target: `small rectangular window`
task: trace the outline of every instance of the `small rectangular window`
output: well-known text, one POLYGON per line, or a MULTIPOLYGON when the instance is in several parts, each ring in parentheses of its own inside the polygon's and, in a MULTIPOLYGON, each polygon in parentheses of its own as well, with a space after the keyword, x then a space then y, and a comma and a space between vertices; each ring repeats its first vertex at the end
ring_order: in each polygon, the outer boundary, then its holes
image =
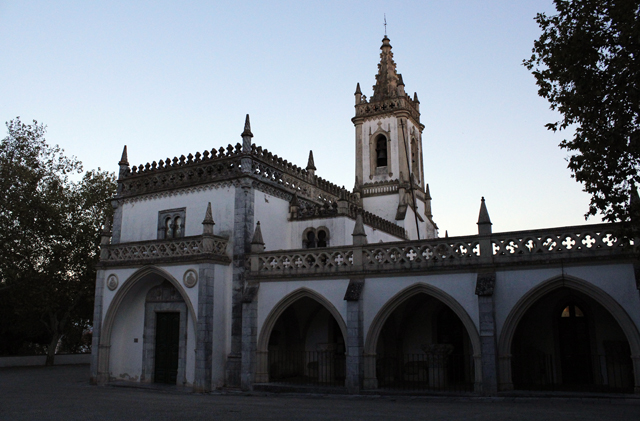
POLYGON ((168 239, 184 237, 185 227, 186 208, 179 208, 177 209, 172 209, 160 211, 158 213, 158 239, 168 239))

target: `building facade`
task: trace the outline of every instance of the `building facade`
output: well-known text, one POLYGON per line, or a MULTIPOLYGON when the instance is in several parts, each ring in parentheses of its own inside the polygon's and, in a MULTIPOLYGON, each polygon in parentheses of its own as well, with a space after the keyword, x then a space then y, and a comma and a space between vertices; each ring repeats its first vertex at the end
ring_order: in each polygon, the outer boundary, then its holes
POLYGON ((493 394, 514 389, 640 392, 640 267, 636 262, 638 240, 616 237, 616 226, 606 224, 493 234, 484 198, 481 202, 477 235, 439 238, 424 169, 418 94, 409 96, 394 62, 389 38, 384 37, 372 97, 363 96, 358 83, 355 94, 355 131, 356 183, 351 192, 317 176, 312 153, 303 169, 254 144, 248 115, 238 144, 131 167, 125 147, 121 161, 113 221, 105 225, 96 285, 91 377, 98 384, 116 381, 168 383, 193 387, 196 392, 228 387, 252 388, 291 384, 341 388, 354 392, 395 389, 493 394))

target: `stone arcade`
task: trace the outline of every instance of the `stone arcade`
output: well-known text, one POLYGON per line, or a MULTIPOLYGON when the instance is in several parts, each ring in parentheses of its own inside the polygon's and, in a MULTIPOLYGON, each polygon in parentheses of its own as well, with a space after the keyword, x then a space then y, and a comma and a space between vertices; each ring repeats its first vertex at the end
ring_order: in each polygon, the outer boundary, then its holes
POLYGON ((368 100, 357 85, 355 96, 356 184, 350 192, 317 176, 312 153, 304 170, 254 144, 248 115, 240 144, 130 167, 125 146, 121 161, 113 222, 105 225, 96 285, 91 377, 98 384, 116 381, 159 382, 189 386, 199 392, 225 387, 260 388, 291 384, 343 388, 352 393, 395 389, 493 394, 511 389, 640 392, 640 270, 634 259, 638 240, 616 238, 616 226, 602 224, 493 234, 487 207, 481 202, 477 235, 439 238, 431 213, 431 199, 423 168, 422 132, 418 96, 406 94, 402 75, 397 73, 388 37, 384 36, 373 94, 368 100))

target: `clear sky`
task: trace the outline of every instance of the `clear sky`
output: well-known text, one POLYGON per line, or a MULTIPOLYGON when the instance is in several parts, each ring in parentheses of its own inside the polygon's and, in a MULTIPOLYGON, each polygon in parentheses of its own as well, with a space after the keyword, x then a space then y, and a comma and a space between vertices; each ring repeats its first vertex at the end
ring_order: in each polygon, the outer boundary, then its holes
POLYGON ((319 176, 351 189, 354 183, 354 90, 359 81, 364 94, 370 97, 379 58, 385 13, 398 72, 402 73, 407 93, 418 92, 424 126, 425 178, 430 185, 433 213, 441 236, 475 234, 480 198, 485 196, 495 232, 583 224, 589 199, 566 167, 567 152, 556 146, 571 133, 552 134, 543 125, 558 118, 537 94, 534 78, 520 63, 531 55, 531 48, 540 31, 533 19, 538 11, 554 12, 551 0, 419 1, 281 1, 257 2, 201 1, 0 1, 0 119, 5 122, 19 115, 25 123, 35 119, 48 125, 48 141, 82 160, 86 169, 99 167, 115 172, 123 146, 127 144, 131 166, 239 142, 246 113, 250 114, 255 143, 304 168, 311 148, 319 176))

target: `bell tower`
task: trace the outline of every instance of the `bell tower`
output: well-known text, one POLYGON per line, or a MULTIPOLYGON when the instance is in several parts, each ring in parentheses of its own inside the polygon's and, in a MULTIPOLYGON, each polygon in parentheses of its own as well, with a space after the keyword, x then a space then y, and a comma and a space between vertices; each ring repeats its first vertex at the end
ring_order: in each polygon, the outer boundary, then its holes
POLYGON ((355 116, 352 120, 355 126, 356 148, 356 176, 355 191, 360 193, 366 210, 404 227, 411 240, 437 237, 437 227, 432 220, 430 198, 427 185, 424 179, 422 141, 422 134, 424 127, 420 122, 419 101, 416 93, 412 98, 406 93, 402 75, 397 73, 389 38, 385 35, 382 41, 380 57, 373 93, 369 99, 363 95, 358 82, 355 94, 355 116))

